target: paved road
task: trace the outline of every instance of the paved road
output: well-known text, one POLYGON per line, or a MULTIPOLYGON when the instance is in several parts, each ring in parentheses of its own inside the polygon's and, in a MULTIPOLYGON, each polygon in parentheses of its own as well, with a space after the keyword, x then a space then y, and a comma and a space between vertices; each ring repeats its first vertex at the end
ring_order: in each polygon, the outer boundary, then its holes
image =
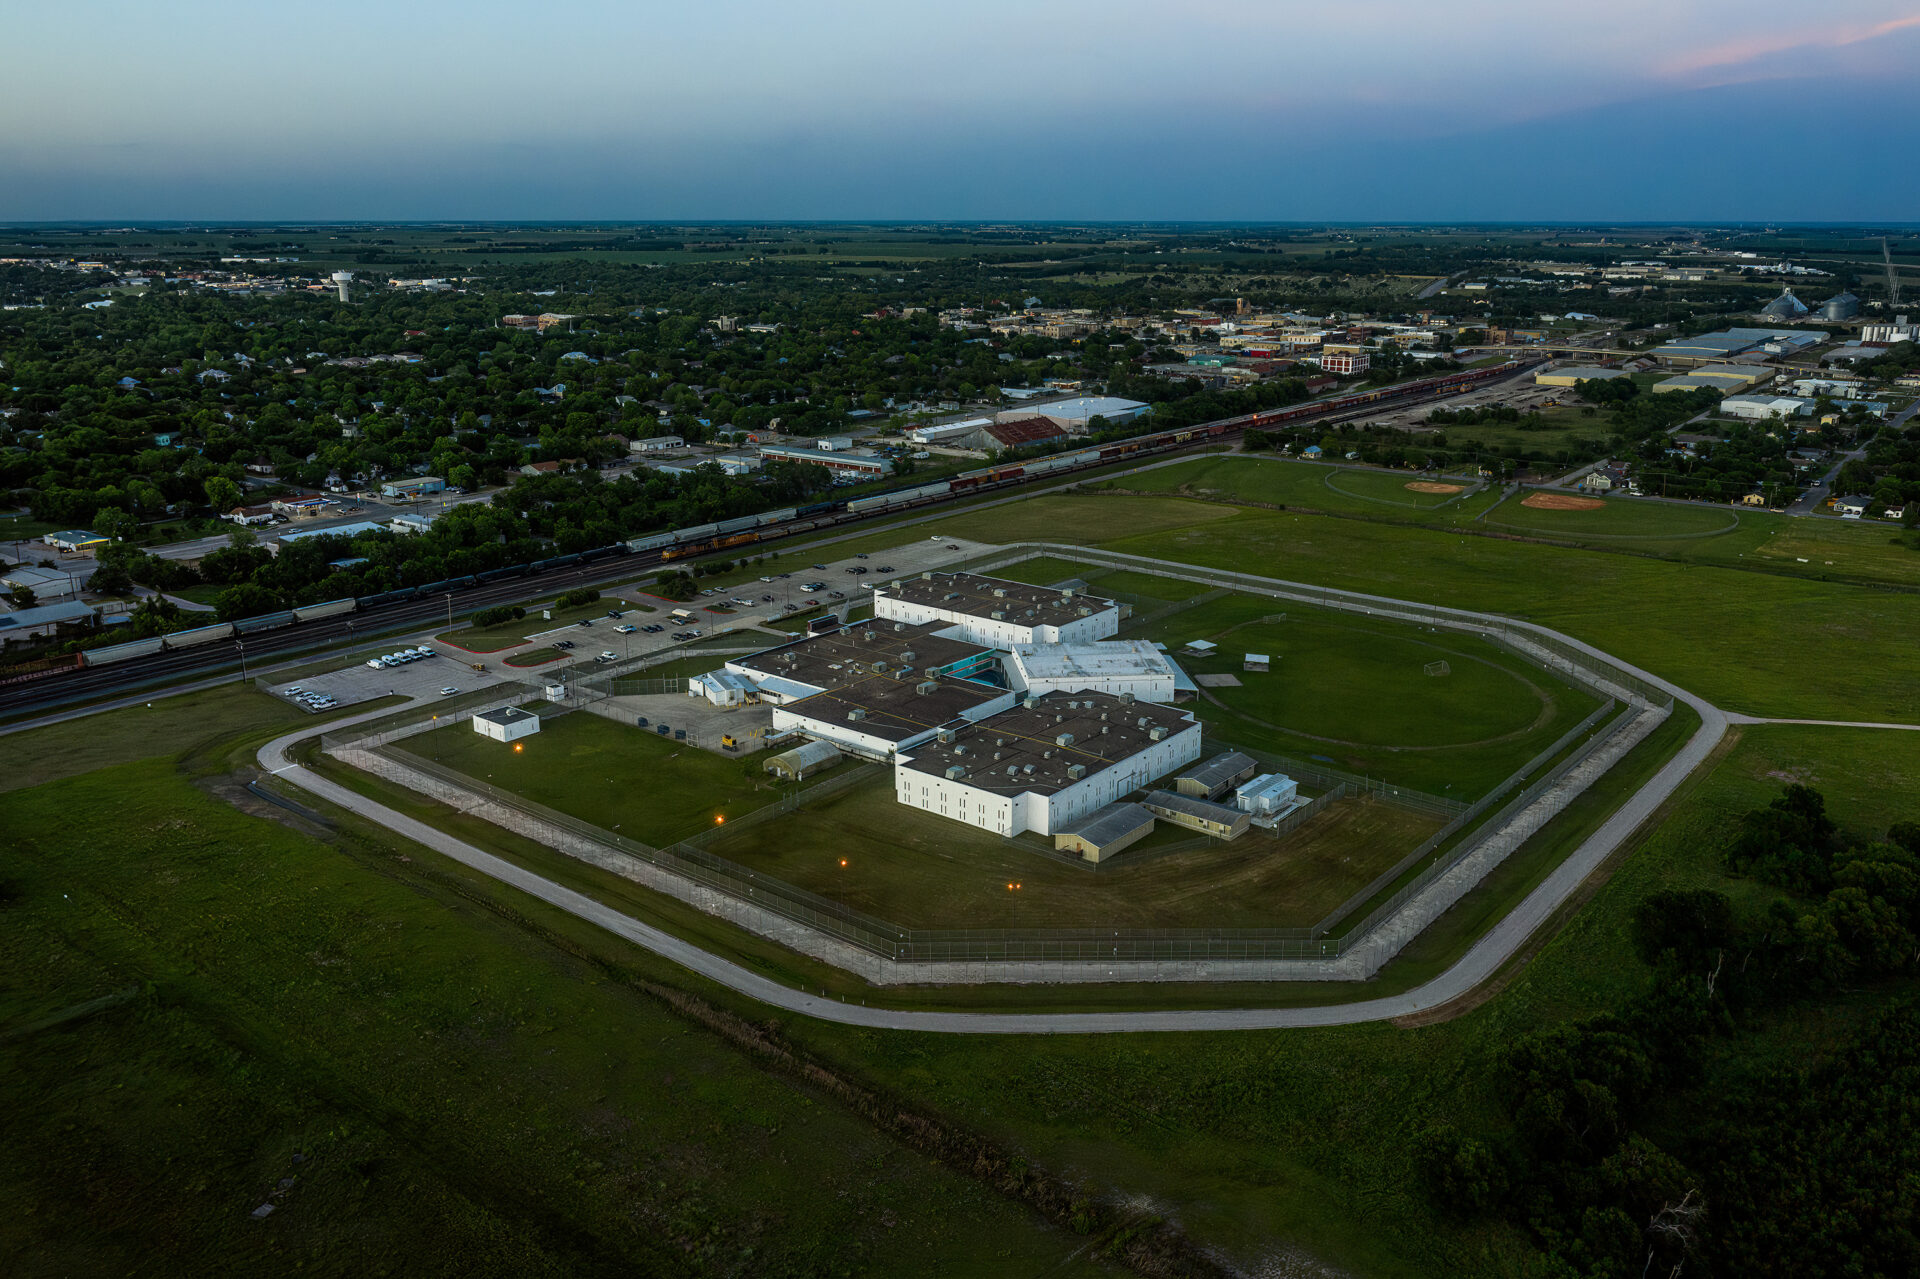
MULTIPOLYGON (((728 988, 784 1011, 860 1027, 970 1034, 1061 1034, 1301 1028, 1380 1021, 1432 1010, 1470 992, 1493 975, 1670 796, 1721 740, 1730 719, 1707 702, 1576 640, 1539 627, 1525 627, 1611 661, 1693 707, 1703 723, 1686 745, 1519 905, 1496 924, 1454 965, 1425 985, 1397 995, 1320 1007, 1134 1011, 1090 1013, 954 1013, 902 1010, 853 1005, 792 989, 366 798, 292 762, 289 753, 296 743, 313 735, 311 728, 290 732, 259 749, 260 768, 323 799, 587 921, 728 988)), ((332 729, 393 712, 391 708, 327 725, 332 729)))

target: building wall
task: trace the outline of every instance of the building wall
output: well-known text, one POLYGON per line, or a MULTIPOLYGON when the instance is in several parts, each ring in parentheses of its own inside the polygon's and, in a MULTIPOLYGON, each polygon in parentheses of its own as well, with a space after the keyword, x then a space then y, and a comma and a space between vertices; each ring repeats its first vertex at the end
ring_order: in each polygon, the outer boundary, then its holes
POLYGON ((538 717, 531 715, 506 726, 477 716, 472 721, 477 732, 496 741, 508 742, 539 732, 540 722, 538 717))
POLYGON ((895 761, 895 791, 898 802, 1004 835, 1017 835, 1030 830, 1048 836, 1197 758, 1202 750, 1202 727, 1198 722, 1109 768, 1096 772, 1049 796, 1029 791, 1010 796, 985 790, 972 784, 972 778, 954 780, 909 769, 895 761))

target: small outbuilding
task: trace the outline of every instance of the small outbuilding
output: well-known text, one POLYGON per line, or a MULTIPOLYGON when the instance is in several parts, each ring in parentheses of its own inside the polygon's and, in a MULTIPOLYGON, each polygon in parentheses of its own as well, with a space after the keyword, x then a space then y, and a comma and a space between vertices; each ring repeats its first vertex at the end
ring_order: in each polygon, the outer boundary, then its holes
POLYGON ((1069 828, 1055 833, 1054 846, 1057 851, 1071 851, 1087 861, 1097 863, 1110 858, 1150 833, 1156 821, 1155 815, 1140 803, 1121 801, 1100 808, 1069 828))
POLYGON ((1243 658, 1243 670, 1251 672, 1268 672, 1270 668, 1270 655, 1258 653, 1246 653, 1243 658))
POLYGON ((1235 795, 1235 805, 1241 810, 1257 817, 1277 817, 1299 804, 1297 781, 1284 774, 1270 773, 1256 778, 1240 786, 1235 795))
POLYGON ((477 714, 473 718, 473 725, 476 732, 500 742, 512 742, 540 731, 540 717, 517 707, 507 707, 477 714))
POLYGON ((1236 839, 1251 827, 1251 815, 1236 808, 1192 796, 1161 790, 1148 793, 1143 805, 1157 817, 1179 826, 1225 841, 1236 839))
POLYGON ((796 781, 829 768, 840 762, 844 755, 829 742, 814 740, 776 755, 767 760, 764 770, 778 777, 796 781))
POLYGON ((702 697, 716 707, 729 708, 744 705, 754 699, 757 689, 752 681, 732 671, 721 669, 688 678, 688 696, 702 697))
POLYGON ((1258 770, 1258 762, 1251 757, 1235 750, 1216 754, 1205 762, 1177 775, 1175 779, 1175 789, 1178 794, 1209 799, 1215 799, 1252 778, 1258 770))

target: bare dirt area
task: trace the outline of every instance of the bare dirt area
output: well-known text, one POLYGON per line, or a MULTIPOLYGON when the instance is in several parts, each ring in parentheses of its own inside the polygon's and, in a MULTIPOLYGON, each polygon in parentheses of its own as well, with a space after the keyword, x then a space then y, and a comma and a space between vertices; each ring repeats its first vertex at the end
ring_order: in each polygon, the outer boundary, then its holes
POLYGON ((1534 509, 1553 510, 1587 511, 1603 509, 1606 503, 1601 499, 1558 493, 1536 492, 1528 495, 1520 504, 1534 509))
POLYGON ((1464 485, 1430 481, 1409 481, 1404 486, 1407 490, 1418 493, 1450 495, 1464 492, 1464 485))

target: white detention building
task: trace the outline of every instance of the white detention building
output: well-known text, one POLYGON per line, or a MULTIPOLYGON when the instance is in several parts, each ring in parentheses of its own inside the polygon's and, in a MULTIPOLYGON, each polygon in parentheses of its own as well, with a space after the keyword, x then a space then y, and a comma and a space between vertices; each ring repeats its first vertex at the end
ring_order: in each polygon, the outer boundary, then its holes
POLYGON ((943 622, 952 628, 942 633, 990 648, 1009 649, 1017 645, 1090 643, 1116 635, 1120 625, 1120 607, 1110 600, 1059 589, 963 573, 928 573, 878 585, 872 590, 876 618, 914 623, 943 622))
POLYGON ((1030 830, 1049 836, 1197 758, 1202 748, 1200 723, 1191 713, 1111 694, 1087 692, 1024 698, 1018 705, 973 724, 945 728, 915 748, 895 755, 895 791, 898 802, 1010 837, 1030 830))
POLYGON ((1087 644, 1014 645, 1005 664, 1009 683, 1014 689, 1038 695, 1055 692, 1070 693, 1094 691, 1112 694, 1130 693, 1143 702, 1166 703, 1175 702, 1176 672, 1172 662, 1148 640, 1109 641, 1087 644))

